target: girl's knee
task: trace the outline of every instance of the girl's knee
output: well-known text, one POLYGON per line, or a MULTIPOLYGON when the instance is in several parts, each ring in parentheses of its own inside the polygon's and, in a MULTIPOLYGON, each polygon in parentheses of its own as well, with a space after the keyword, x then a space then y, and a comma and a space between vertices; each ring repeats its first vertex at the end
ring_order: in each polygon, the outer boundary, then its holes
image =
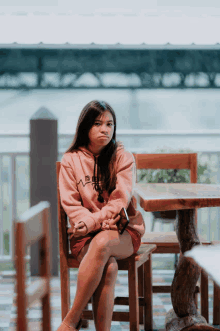
POLYGON ((109 242, 108 238, 99 236, 97 235, 98 236, 94 237, 90 245, 90 250, 94 251, 93 252, 93 254, 98 255, 105 256, 109 254, 110 252, 109 242))

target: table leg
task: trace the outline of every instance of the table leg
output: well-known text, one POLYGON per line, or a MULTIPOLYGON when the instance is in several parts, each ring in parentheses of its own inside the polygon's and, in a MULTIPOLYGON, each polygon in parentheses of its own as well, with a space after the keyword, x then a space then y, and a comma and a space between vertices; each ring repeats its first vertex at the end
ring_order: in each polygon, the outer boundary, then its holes
MULTIPOLYGON (((178 265, 176 269, 171 288, 171 297, 173 308, 166 316, 166 331, 178 331, 185 329, 184 331, 194 330, 216 330, 216 329, 208 325, 204 317, 198 314, 194 299, 194 294, 196 286, 201 270, 193 260, 185 257, 181 254, 178 265)), ((186 210, 177 210, 177 222, 176 229, 181 251, 183 254, 187 251, 192 249, 194 245, 201 245, 196 231, 195 220, 195 209, 188 209, 186 210)))

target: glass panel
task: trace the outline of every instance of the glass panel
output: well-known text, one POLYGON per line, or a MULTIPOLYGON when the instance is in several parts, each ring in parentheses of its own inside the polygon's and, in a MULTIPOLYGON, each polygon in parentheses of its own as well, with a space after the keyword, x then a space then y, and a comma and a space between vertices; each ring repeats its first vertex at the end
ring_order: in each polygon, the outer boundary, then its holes
POLYGON ((9 181, 10 175, 10 157, 8 156, 3 156, 2 161, 2 192, 3 210, 3 214, 2 212, 3 218, 3 255, 9 255, 10 253, 10 248, 9 250, 10 244, 10 237, 11 225, 10 198, 11 193, 10 190, 10 185, 9 181))
POLYGON ((198 210, 200 215, 198 224, 199 230, 200 235, 206 240, 209 240, 208 236, 209 232, 208 227, 208 218, 209 208, 203 208, 198 210))
POLYGON ((3 253, 2 249, 3 239, 3 202, 2 204, 3 200, 3 181, 2 164, 2 156, 0 156, 0 255, 4 254, 3 253))
POLYGON ((218 208, 216 207, 212 207, 211 210, 211 227, 210 232, 211 232, 210 236, 210 240, 218 240, 218 208))
POLYGON ((23 152, 28 153, 30 148, 30 140, 28 135, 26 135, 18 137, 7 137, 7 135, 0 139, 0 152, 5 153, 10 153, 23 152))
POLYGON ((72 136, 66 137, 61 137, 59 138, 58 136, 58 149, 59 153, 65 153, 65 152, 70 146, 73 140, 74 136, 74 133, 72 136))
POLYGON ((16 159, 16 201, 17 217, 18 217, 30 208, 30 202, 29 193, 30 195, 29 188, 30 183, 29 172, 29 156, 17 156, 16 159))

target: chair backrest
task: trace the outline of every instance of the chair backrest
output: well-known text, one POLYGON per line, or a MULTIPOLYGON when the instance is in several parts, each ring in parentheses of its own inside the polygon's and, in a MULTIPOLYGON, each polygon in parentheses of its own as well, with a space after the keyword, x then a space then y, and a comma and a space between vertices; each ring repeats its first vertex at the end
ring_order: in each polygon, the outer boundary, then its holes
POLYGON ((190 182, 193 183, 197 183, 197 153, 184 153, 182 154, 133 154, 135 158, 136 162, 136 165, 137 169, 190 169, 190 182))
POLYGON ((50 203, 46 201, 42 201, 25 212, 14 222, 14 235, 15 243, 13 253, 16 269, 16 290, 17 296, 16 300, 17 304, 17 330, 28 331, 28 325, 27 321, 26 310, 34 301, 39 299, 44 300, 43 311, 43 330, 51 330, 50 305, 50 271, 51 261, 50 228, 51 221, 50 207, 50 203), (38 241, 40 244, 40 277, 26 288, 26 262, 25 258, 26 252, 26 247, 32 245, 38 241))
MULTIPOLYGON (((172 153, 166 154, 134 154, 137 169, 190 169, 190 183, 197 183, 197 153, 182 153, 176 154, 172 153)), ((160 212, 161 215, 166 214, 165 218, 167 217, 171 219, 175 219, 175 214, 172 210, 167 212, 160 212)), ((197 208, 195 214, 195 222, 197 225, 197 208)), ((155 215, 156 218, 156 212, 155 215)))
POLYGON ((61 164, 61 162, 57 161, 56 164, 57 184, 57 193, 58 213, 58 220, 59 240, 59 245, 60 263, 64 264, 64 267, 67 266, 70 268, 78 268, 79 264, 79 262, 75 259, 73 257, 70 253, 69 250, 69 243, 67 230, 68 228, 67 219, 67 215, 61 204, 60 194, 59 185, 59 176, 61 164))

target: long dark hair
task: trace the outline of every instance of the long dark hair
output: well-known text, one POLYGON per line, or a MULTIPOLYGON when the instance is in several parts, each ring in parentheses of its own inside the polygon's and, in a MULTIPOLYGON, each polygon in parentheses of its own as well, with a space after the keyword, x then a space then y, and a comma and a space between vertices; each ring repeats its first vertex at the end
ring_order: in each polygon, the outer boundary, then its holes
POLYGON ((73 141, 68 149, 65 153, 77 151, 79 147, 87 147, 89 143, 89 139, 88 134, 90 130, 94 124, 97 117, 106 111, 110 112, 113 118, 114 124, 114 129, 113 136, 111 140, 103 149, 100 154, 98 158, 98 165, 101 176, 102 184, 102 189, 105 189, 109 194, 115 189, 116 179, 115 162, 116 154, 116 150, 119 144, 116 140, 116 117, 115 113, 113 109, 107 102, 103 101, 93 100, 87 104, 82 110, 79 117, 76 129, 76 132, 73 141))

